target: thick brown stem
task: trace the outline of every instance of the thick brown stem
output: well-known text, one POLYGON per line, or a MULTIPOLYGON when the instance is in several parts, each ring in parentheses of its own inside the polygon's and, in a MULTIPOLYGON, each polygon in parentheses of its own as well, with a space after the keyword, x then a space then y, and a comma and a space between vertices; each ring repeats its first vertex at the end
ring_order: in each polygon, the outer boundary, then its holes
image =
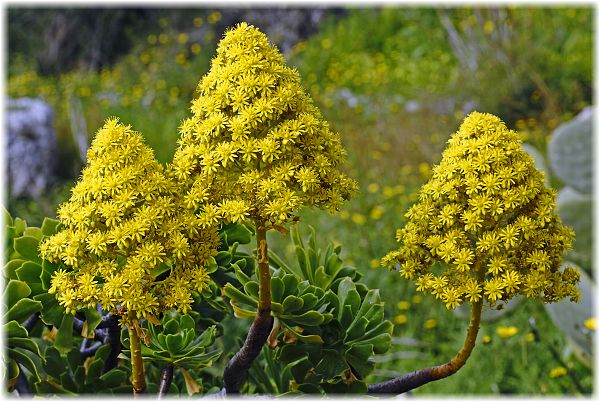
POLYGON ((226 366, 223 377, 225 390, 227 394, 235 394, 239 393, 240 386, 247 372, 265 344, 272 329, 273 321, 271 314, 270 273, 268 259, 268 252, 266 236, 266 229, 262 223, 257 223, 257 258, 259 270, 259 298, 258 309, 245 341, 242 347, 232 358, 226 366))
POLYGON ((258 307, 259 311, 266 310, 270 311, 271 305, 270 282, 270 275, 266 234, 266 230, 263 225, 262 225, 257 228, 257 253, 259 269, 259 305, 258 307))
POLYGON ((471 316, 466 338, 462 348, 451 360, 444 364, 415 371, 399 377, 376 384, 368 386, 368 393, 373 394, 401 394, 436 380, 442 379, 456 373, 466 362, 474 348, 480 324, 483 301, 483 298, 477 302, 473 303, 471 307, 471 316))
POLYGON ((128 326, 130 345, 132 372, 132 377, 131 379, 134 395, 144 394, 146 391, 146 384, 145 380, 140 338, 139 338, 137 330, 138 325, 137 321, 133 321, 133 324, 128 326))
POLYGON ((158 399, 161 399, 168 394, 168 391, 171 385, 173 377, 174 365, 169 363, 161 372, 161 378, 159 386, 158 395, 158 399))

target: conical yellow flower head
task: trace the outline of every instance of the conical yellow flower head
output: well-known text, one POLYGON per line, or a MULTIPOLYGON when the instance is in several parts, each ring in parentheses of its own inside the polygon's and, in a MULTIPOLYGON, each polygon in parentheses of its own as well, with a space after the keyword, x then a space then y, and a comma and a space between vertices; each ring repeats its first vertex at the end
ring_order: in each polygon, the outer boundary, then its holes
POLYGON ((199 96, 192 101, 191 109, 193 116, 184 121, 180 128, 179 146, 174 158, 174 169, 179 179, 189 184, 186 200, 188 207, 196 209, 202 207, 200 218, 206 225, 221 218, 232 222, 255 220, 262 222, 283 223, 302 206, 317 206, 334 212, 356 189, 356 183, 335 168, 346 159, 339 135, 332 132, 301 86, 298 73, 285 65, 281 54, 258 29, 242 22, 235 28, 227 32, 219 44, 209 72, 202 78, 198 88, 199 96))
POLYGON ((88 164, 83 170, 81 178, 74 187, 69 201, 60 206, 57 215, 64 228, 39 246, 43 257, 49 261, 62 262, 63 267, 53 275, 50 293, 56 293, 58 301, 70 312, 100 304, 107 310, 112 309, 122 315, 148 317, 158 312, 178 308, 185 313, 193 301, 192 292, 201 291, 206 287, 209 279, 206 267, 216 251, 218 233, 213 227, 201 228, 197 218, 186 208, 177 193, 177 187, 155 159, 153 151, 144 144, 141 136, 115 119, 109 119, 103 128, 99 130, 87 154, 88 164), (163 281, 154 281, 160 273, 164 277, 170 269, 170 274, 163 281))
POLYGON ((386 265, 396 262, 400 265, 400 273, 409 280, 415 280, 419 291, 430 292, 452 309, 464 302, 476 302, 483 298, 492 305, 501 300, 507 300, 518 294, 552 303, 567 297, 576 301, 580 295, 578 290, 579 274, 574 268, 559 269, 562 253, 571 246, 573 231, 563 225, 554 211, 555 192, 544 185, 544 174, 535 169, 533 160, 520 146, 521 141, 516 133, 507 129, 504 123, 494 115, 473 112, 464 121, 459 130, 449 140, 440 164, 434 167, 432 178, 420 189, 418 202, 407 211, 408 224, 397 232, 397 239, 401 246, 399 250, 389 253, 381 262, 386 265))

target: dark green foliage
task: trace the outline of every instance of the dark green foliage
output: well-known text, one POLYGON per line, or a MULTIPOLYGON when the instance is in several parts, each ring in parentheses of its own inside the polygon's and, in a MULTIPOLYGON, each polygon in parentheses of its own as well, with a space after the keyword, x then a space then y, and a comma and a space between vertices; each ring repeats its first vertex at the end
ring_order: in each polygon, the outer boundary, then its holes
MULTIPOLYGON (((257 392, 274 392, 268 387, 274 387, 277 393, 294 392, 323 393, 366 392, 365 377, 372 372, 374 365, 373 355, 385 353, 390 348, 392 323, 384 319, 384 309, 378 290, 369 290, 364 284, 354 283, 362 276, 352 267, 344 266, 339 254, 341 249, 329 244, 323 253, 319 248, 313 228, 306 247, 295 227, 292 234, 299 266, 291 267, 273 253, 269 261, 274 268, 271 280, 272 312, 275 322, 268 342, 273 351, 263 351, 265 367, 252 369, 251 375, 254 380, 250 387, 257 387, 257 392), (273 376, 271 381, 265 382, 260 370, 268 370, 273 376)), ((237 317, 253 318, 258 301, 258 283, 238 269, 236 273, 242 286, 238 289, 229 284, 224 287, 224 294, 230 298, 237 317)))
MULTIPOLYGON (((142 344, 142 355, 146 361, 172 364, 177 367, 192 370, 208 366, 220 356, 222 352, 211 348, 217 336, 217 329, 214 325, 203 331, 196 331, 196 323, 191 315, 166 314, 159 325, 148 323, 142 328, 147 344, 142 344)), ((126 330, 122 331, 122 342, 125 347, 129 348, 129 338, 126 330)))
POLYGON ((131 386, 127 384, 130 374, 127 366, 120 366, 102 375, 102 368, 110 352, 110 345, 103 345, 96 352, 86 368, 83 364, 84 360, 78 350, 74 349, 69 352, 65 358, 54 345, 45 349, 43 369, 47 374, 45 378, 34 384, 36 392, 41 395, 64 394, 68 395, 87 394, 105 394, 131 393, 131 386))

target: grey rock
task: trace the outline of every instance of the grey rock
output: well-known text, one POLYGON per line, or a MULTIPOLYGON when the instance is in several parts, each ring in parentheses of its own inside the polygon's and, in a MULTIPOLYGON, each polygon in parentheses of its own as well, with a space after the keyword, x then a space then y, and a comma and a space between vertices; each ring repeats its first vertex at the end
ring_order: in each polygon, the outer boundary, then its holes
POLYGON ((6 111, 7 147, 7 173, 9 192, 13 197, 26 197, 39 198, 52 182, 56 158, 57 141, 53 125, 53 111, 43 100, 30 98, 18 98, 16 99, 8 99, 6 111))

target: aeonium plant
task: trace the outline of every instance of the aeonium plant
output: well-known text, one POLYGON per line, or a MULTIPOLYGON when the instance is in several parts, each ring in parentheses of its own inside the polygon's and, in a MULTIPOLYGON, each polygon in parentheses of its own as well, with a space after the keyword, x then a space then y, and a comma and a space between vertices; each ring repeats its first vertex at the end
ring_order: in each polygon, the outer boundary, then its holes
POLYGON ((567 297, 576 302, 579 298, 579 272, 573 267, 560 268, 562 254, 572 246, 573 230, 564 225, 554 210, 555 191, 545 186, 543 173, 535 168, 533 159, 521 147, 521 141, 516 133, 508 129, 499 118, 490 114, 473 112, 464 121, 457 132, 452 135, 439 165, 434 167, 432 178, 419 190, 419 201, 405 214, 409 221, 404 228, 398 230, 397 239, 401 247, 382 258, 382 263, 399 272, 404 278, 416 282, 417 290, 434 295, 450 310, 463 303, 471 303, 471 318, 463 348, 448 363, 418 371, 369 387, 371 393, 402 393, 431 381, 446 377, 454 373, 465 364, 475 344, 484 303, 493 306, 499 302, 504 302, 519 294, 548 303, 559 301, 567 297))
POLYGON ((251 25, 242 23, 226 33, 219 44, 209 72, 202 78, 198 86, 199 96, 191 102, 192 116, 181 123, 179 145, 173 160, 174 171, 182 185, 187 188, 184 198, 186 205, 199 213, 199 219, 207 226, 221 221, 242 222, 252 225, 256 230, 259 285, 257 313, 242 350, 232 358, 224 374, 224 386, 228 393, 238 392, 242 380, 251 363, 258 355, 272 328, 270 274, 266 232, 274 228, 282 231, 302 206, 314 206, 334 212, 357 190, 356 183, 338 170, 346 155, 339 136, 331 130, 301 85, 298 73, 284 63, 282 55, 263 33, 251 25))

